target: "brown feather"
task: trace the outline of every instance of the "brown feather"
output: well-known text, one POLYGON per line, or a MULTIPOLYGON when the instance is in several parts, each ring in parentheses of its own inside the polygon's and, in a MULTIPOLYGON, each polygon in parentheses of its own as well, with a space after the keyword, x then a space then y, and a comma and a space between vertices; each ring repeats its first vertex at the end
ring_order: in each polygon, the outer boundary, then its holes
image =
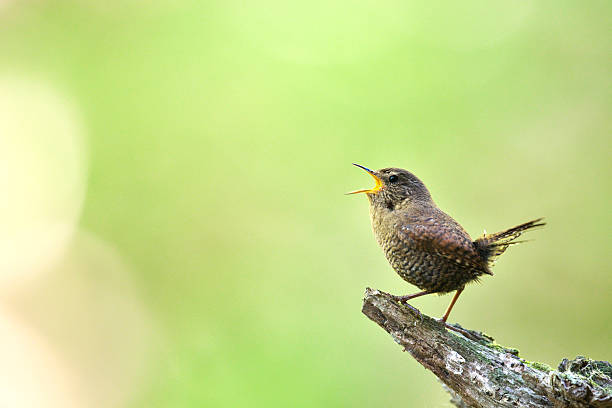
POLYGON ((508 247, 526 241, 517 241, 517 238, 527 231, 539 227, 544 226, 543 218, 539 218, 497 233, 491 234, 485 234, 474 241, 474 246, 481 257, 490 267, 499 256, 503 254, 508 247))

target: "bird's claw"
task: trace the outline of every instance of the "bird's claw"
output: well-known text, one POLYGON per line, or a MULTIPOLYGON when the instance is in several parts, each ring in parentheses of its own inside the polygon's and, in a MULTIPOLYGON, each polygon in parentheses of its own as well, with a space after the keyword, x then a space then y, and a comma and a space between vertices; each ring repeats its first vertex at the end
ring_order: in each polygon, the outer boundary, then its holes
POLYGON ((412 296, 408 295, 401 296, 393 295, 389 293, 380 291, 382 293, 386 295, 387 295, 393 300, 404 306, 405 306, 412 310, 413 313, 417 315, 417 316, 422 322, 423 318, 423 317, 420 311, 416 308, 407 303, 408 300, 412 298, 412 296))
POLYGON ((441 318, 439 319, 435 319, 439 322, 445 325, 445 327, 456 332, 461 334, 465 337, 471 340, 475 341, 479 341, 486 340, 484 336, 481 333, 466 329, 463 328, 458 325, 453 325, 446 322, 441 318))
POLYGON ((393 299, 394 300, 402 304, 407 304, 407 301, 412 298, 411 297, 410 295, 399 296, 395 295, 391 295, 393 299))
POLYGON ((405 306, 409 307, 417 316, 419 319, 419 320, 423 321, 423 316, 420 311, 420 310, 412 306, 407 303, 405 303, 405 306))
POLYGON ((406 299, 402 296, 391 295, 392 299, 397 302, 401 304, 405 304, 406 303, 406 299))
POLYGON ((413 313, 417 315, 417 317, 421 320, 423 320, 423 317, 419 309, 418 309, 411 305, 407 303, 408 299, 406 299, 406 296, 393 296, 394 300, 401 304, 402 305, 409 308, 413 313))

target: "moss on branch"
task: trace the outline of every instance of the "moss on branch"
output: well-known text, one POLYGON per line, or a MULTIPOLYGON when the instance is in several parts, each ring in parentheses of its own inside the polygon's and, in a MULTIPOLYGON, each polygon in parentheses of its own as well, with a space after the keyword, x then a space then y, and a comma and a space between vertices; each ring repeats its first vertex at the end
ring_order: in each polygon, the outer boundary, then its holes
POLYGON ((362 312, 388 332, 395 341, 407 351, 423 366, 434 373, 451 393, 452 403, 459 407, 493 408, 498 407, 585 407, 612 407, 612 366, 608 362, 591 360, 581 357, 571 360, 564 359, 555 371, 545 364, 527 361, 520 357, 517 349, 502 346, 494 342, 493 338, 483 333, 455 326, 461 333, 447 330, 443 324, 434 319, 424 315, 412 307, 400 304, 388 294, 367 288, 365 294, 362 312))

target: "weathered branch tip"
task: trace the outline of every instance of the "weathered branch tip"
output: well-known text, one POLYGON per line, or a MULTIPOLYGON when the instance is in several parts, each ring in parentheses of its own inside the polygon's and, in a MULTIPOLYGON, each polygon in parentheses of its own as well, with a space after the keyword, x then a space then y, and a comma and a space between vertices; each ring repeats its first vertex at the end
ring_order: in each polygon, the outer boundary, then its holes
POLYGON ((448 331, 443 324, 432 318, 422 314, 411 306, 403 305, 394 300, 392 296, 384 292, 366 288, 362 312, 389 333, 395 341, 407 351, 423 366, 434 373, 453 396, 451 402, 459 407, 491 408, 502 407, 579 407, 612 407, 612 366, 609 362, 592 360, 581 357, 571 360, 564 359, 556 371, 543 364, 527 361, 519 356, 518 350, 497 345, 492 338, 480 332, 469 330, 456 326, 463 334, 448 331))

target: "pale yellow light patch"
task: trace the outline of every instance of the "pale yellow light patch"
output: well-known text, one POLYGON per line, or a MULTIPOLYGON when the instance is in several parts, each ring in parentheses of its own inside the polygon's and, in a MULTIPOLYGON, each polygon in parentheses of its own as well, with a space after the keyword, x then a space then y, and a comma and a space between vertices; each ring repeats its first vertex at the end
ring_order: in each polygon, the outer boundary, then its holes
POLYGON ((80 215, 85 192, 86 160, 84 134, 77 109, 61 91, 45 81, 17 75, 0 75, 0 195, 5 198, 0 203, 0 290, 12 289, 52 267, 67 245, 76 227, 80 215))

